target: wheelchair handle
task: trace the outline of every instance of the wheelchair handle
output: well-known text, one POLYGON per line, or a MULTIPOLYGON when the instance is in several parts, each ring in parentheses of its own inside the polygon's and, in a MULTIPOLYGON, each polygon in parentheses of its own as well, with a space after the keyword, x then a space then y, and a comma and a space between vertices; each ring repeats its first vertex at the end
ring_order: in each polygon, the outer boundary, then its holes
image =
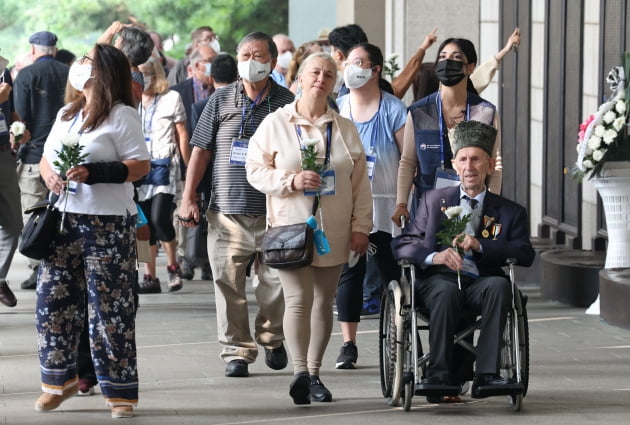
POLYGON ((407 222, 406 216, 402 215, 400 216, 401 228, 402 229, 404 229, 406 225, 406 220, 407 222))

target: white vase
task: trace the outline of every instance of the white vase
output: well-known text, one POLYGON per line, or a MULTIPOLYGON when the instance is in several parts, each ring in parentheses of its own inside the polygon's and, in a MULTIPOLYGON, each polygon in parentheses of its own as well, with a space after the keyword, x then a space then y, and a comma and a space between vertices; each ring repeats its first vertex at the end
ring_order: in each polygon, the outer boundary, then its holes
POLYGON ((605 213, 608 239, 605 268, 630 268, 630 161, 612 162, 608 161, 605 165, 600 177, 592 179, 594 186, 601 196, 605 213))

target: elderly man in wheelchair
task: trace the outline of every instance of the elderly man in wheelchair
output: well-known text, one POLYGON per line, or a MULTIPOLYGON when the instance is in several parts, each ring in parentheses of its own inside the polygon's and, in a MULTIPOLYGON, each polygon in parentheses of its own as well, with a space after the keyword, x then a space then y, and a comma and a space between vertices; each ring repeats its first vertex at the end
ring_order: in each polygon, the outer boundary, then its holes
POLYGON ((480 315, 476 354, 475 372, 471 394, 472 398, 523 393, 526 389, 513 376, 501 376, 500 369, 506 319, 514 305, 513 284, 502 269, 508 260, 523 266, 531 266, 535 253, 530 242, 526 209, 516 203, 487 191, 485 184, 486 178, 494 169, 495 161, 492 155, 497 129, 479 122, 465 120, 455 128, 452 147, 454 157, 452 164, 459 177, 460 185, 426 191, 418 202, 413 219, 392 243, 393 251, 396 258, 413 264, 417 279, 414 292, 417 303, 428 309, 430 355, 423 379, 415 383, 414 395, 424 395, 431 399, 459 394, 460 385, 453 362, 454 338, 463 310, 471 310, 480 315), (466 223, 466 230, 459 234, 454 234, 457 221, 466 223))

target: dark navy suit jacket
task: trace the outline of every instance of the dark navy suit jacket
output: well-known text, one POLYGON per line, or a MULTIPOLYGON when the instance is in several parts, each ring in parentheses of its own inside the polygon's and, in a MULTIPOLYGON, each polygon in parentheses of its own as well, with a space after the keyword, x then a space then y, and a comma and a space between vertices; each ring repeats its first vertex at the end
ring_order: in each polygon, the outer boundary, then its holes
MULTIPOLYGON (((504 276, 502 268, 508 258, 514 258, 520 266, 530 266, 535 256, 529 237, 529 224, 526 209, 514 202, 486 191, 480 223, 475 235, 482 245, 482 253, 474 253, 474 258, 481 276, 504 276), (489 231, 485 237, 484 229, 489 231), (487 225, 491 219, 493 224, 487 225)), ((443 209, 460 204, 460 186, 455 186, 426 191, 417 204, 414 219, 406 226, 401 235, 392 240, 392 247, 394 255, 397 260, 404 258, 419 266, 423 264, 424 259, 433 252, 438 252, 448 248, 437 243, 436 233, 440 231, 446 218, 443 209)), ((434 265, 426 268, 425 273, 432 273, 434 265)))

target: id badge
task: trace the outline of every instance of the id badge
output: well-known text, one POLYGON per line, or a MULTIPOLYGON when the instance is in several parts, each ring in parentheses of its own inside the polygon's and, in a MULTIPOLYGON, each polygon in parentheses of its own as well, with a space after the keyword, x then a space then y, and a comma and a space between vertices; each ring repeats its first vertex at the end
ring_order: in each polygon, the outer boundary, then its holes
POLYGON ((229 164, 235 165, 244 166, 245 164, 248 148, 249 139, 245 139, 233 138, 232 142, 229 160, 229 164))
POLYGON ((372 155, 368 154, 367 156, 366 154, 367 169, 369 180, 372 181, 375 167, 376 159, 376 155, 372 155))
POLYGON ((434 187, 436 189, 444 187, 448 187, 455 186, 459 185, 459 178, 457 174, 454 170, 438 168, 436 171, 434 187))
POLYGON ((8 133, 9 131, 4 113, 1 110, 0 113, 0 135, 3 135, 8 133))
POLYGON ((69 181, 68 184, 68 193, 74 195, 77 193, 79 185, 79 183, 75 181, 69 181))
POLYGON ((473 278, 477 279, 479 276, 479 271, 473 259, 473 257, 469 256, 464 256, 463 260, 462 273, 473 278))
POLYGON ((314 196, 318 195, 323 196, 335 195, 335 171, 331 169, 327 169, 321 176, 321 182, 320 187, 316 190, 312 190, 304 191, 305 196, 314 196))

